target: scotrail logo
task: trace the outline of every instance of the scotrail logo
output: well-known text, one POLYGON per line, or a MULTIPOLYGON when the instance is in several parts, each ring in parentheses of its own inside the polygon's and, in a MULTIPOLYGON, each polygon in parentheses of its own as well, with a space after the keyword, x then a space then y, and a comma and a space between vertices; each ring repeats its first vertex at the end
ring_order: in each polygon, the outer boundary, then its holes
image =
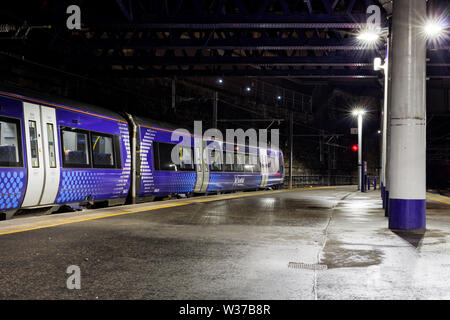
POLYGON ((243 186, 245 182, 245 178, 243 177, 236 176, 234 179, 234 181, 233 185, 238 186, 243 186))

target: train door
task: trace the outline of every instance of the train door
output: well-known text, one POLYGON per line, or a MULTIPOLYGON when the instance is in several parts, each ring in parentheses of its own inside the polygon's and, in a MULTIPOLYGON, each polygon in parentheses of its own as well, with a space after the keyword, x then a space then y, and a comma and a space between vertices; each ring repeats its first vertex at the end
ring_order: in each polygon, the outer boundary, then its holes
POLYGON ((196 171, 197 175, 194 190, 195 193, 200 193, 202 188, 203 180, 203 166, 202 147, 201 139, 195 138, 194 151, 195 157, 196 171))
POLYGON ((209 168, 208 163, 206 158, 207 154, 204 150, 206 150, 206 141, 202 141, 200 138, 195 138, 194 153, 195 153, 196 167, 197 176, 195 185, 194 190, 195 193, 205 193, 207 189, 209 180, 209 168))
POLYGON ((202 193, 206 193, 208 187, 209 181, 209 162, 207 148, 207 141, 203 141, 202 145, 203 165, 203 178, 202 187, 200 192, 202 193))
POLYGON ((57 134, 56 113, 54 108, 52 108, 41 106, 42 139, 43 143, 44 163, 45 174, 44 181, 44 187, 40 203, 42 205, 54 203, 56 197, 58 192, 60 176, 59 149, 58 151, 57 134))
POLYGON ((268 173, 268 167, 267 150, 265 149, 260 149, 260 153, 261 171, 261 176, 262 176, 260 188, 265 188, 267 185, 269 171, 268 173))
POLYGON ((43 158, 42 145, 40 113, 40 107, 39 105, 23 102, 24 115, 25 137, 27 157, 28 175, 27 187, 22 206, 25 207, 38 205, 40 201, 43 187, 44 185, 44 162, 43 158))

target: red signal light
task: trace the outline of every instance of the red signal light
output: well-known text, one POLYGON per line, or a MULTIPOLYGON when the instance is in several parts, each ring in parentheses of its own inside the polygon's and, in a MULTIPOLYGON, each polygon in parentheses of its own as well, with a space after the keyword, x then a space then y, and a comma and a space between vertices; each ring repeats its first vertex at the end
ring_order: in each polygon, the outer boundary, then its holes
POLYGON ((353 151, 356 152, 359 150, 359 146, 357 145, 353 145, 352 148, 353 151))

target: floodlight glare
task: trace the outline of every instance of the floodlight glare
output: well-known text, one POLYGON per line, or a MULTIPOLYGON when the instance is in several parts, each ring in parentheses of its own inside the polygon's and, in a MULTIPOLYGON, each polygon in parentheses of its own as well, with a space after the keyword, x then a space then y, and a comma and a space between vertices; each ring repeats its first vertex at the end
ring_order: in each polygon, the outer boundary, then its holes
POLYGON ((369 43, 373 43, 377 41, 379 38, 379 34, 374 30, 363 30, 358 34, 357 38, 358 40, 369 43))
POLYGON ((352 114, 355 116, 364 115, 366 111, 361 109, 356 109, 352 111, 352 114))
POLYGON ((247 86, 245 89, 248 93, 249 92, 251 91, 251 88, 247 86))
POLYGON ((223 79, 221 78, 220 78, 216 81, 220 84, 224 83, 223 82, 223 79))
POLYGON ((426 37, 433 38, 438 37, 443 33, 444 29, 444 25, 438 21, 429 21, 425 24, 424 28, 425 34, 428 36, 426 37))

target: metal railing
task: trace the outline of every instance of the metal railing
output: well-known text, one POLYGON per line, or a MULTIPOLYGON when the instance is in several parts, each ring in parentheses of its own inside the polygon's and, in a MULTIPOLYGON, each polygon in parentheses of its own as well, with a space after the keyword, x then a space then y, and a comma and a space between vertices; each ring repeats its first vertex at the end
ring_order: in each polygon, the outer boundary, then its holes
MULTIPOLYGON (((302 175, 298 176, 293 176, 293 187, 312 186, 327 186, 348 185, 358 185, 358 176, 334 175, 302 175)), ((286 176, 284 182, 284 186, 288 188, 289 182, 289 176, 286 176)))

